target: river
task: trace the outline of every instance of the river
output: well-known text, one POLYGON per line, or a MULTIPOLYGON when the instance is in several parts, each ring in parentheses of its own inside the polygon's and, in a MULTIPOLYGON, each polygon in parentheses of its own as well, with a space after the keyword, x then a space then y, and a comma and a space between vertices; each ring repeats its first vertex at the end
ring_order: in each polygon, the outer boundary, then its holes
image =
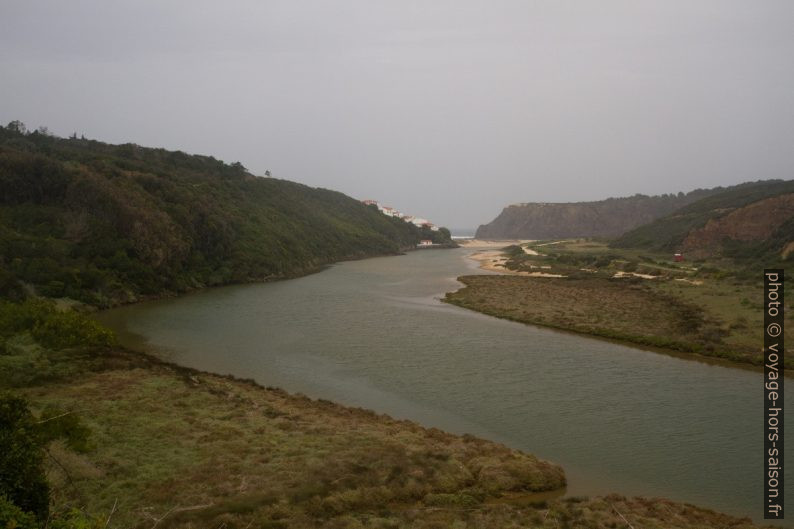
MULTIPOLYGON (((499 441, 563 465, 569 480, 568 495, 589 495, 617 492, 628 495, 660 496, 760 519, 762 495, 762 373, 672 356, 497 319, 439 302, 444 293, 459 288, 456 276, 479 272, 465 249, 415 251, 406 255, 340 263, 318 274, 287 281, 210 289, 182 297, 128 306, 100 313, 99 320, 116 330, 123 343, 185 366, 252 379, 263 384, 370 409, 459 433, 469 433, 499 441)), ((794 409, 790 391, 786 399, 787 410, 794 409)))

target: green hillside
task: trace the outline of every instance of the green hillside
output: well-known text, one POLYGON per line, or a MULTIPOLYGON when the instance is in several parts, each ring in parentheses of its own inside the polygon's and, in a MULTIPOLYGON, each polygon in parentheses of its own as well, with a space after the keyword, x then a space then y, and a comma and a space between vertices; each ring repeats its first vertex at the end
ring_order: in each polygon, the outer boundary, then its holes
POLYGON ((603 238, 612 238, 620 236, 630 230, 670 214, 682 207, 718 191, 710 189, 696 189, 686 194, 682 192, 652 196, 637 194, 628 197, 608 198, 604 200, 585 202, 553 203, 531 202, 507 206, 493 221, 478 228, 475 238, 492 239, 541 239, 586 237, 603 238))
POLYGON ((411 247, 421 239, 449 242, 449 231, 432 232, 384 215, 339 192, 314 188, 283 180, 253 176, 239 163, 227 164, 212 157, 141 147, 133 144, 115 145, 79 138, 59 138, 40 132, 27 133, 18 121, 0 128, 0 296, 19 298, 30 292, 52 297, 68 297, 99 306, 104 306, 212 285, 282 278, 307 273, 334 261, 395 252, 411 247))
MULTIPOLYGON (((766 180, 764 181, 750 182, 726 188, 722 191, 687 205, 666 216, 630 231, 613 241, 610 245, 615 248, 634 248, 662 252, 670 252, 677 251, 693 231, 703 227, 712 219, 720 219, 760 201, 794 192, 794 180, 766 180)), ((721 243, 720 254, 729 257, 738 257, 742 256, 774 260, 786 243, 794 238, 794 222, 790 220, 782 224, 770 237, 750 242, 730 240, 727 236, 721 243)))

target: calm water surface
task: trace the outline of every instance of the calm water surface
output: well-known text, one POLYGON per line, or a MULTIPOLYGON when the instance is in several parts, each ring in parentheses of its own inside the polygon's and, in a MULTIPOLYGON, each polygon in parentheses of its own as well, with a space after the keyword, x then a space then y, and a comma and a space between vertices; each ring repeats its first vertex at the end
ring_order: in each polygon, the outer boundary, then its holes
MULTIPOLYGON (((759 372, 708 364, 496 319, 438 302, 445 292, 457 289, 456 277, 476 270, 465 250, 419 251, 404 255, 338 264, 319 274, 283 282, 212 289, 176 299, 139 304, 102 313, 98 318, 118 331, 124 344, 146 349, 181 365, 254 379, 260 383, 367 408, 453 431, 487 437, 562 464, 569 478, 568 494, 585 496, 616 491, 628 495, 664 496, 759 520, 762 488, 762 378, 759 372)), ((786 399, 787 410, 794 409, 790 391, 786 399)), ((788 506, 794 509, 794 497, 788 493, 788 506)))

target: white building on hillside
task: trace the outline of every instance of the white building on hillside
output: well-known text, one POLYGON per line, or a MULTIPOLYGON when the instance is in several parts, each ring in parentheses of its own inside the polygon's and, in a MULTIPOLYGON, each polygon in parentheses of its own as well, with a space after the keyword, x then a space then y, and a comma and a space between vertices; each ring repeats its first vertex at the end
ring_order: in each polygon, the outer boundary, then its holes
POLYGON ((393 208, 386 206, 384 206, 381 210, 383 214, 388 215, 386 216, 398 217, 398 219, 401 215, 401 213, 397 210, 393 208))
POLYGON ((434 231, 438 231, 438 227, 437 227, 427 219, 404 214, 392 207, 382 205, 376 200, 367 199, 360 201, 366 205, 375 205, 381 213, 388 216, 402 219, 419 227, 427 226, 434 231))

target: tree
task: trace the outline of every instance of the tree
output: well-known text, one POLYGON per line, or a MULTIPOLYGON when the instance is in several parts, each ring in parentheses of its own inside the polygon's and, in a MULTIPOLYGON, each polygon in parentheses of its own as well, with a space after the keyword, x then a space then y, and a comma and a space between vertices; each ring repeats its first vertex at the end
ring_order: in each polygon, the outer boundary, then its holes
MULTIPOLYGON (((0 527, 24 529, 44 524, 49 518, 49 501, 50 491, 44 470, 43 461, 46 448, 51 441, 62 439, 70 449, 83 453, 89 449, 88 440, 90 432, 82 423, 77 415, 52 407, 45 408, 38 419, 29 411, 27 402, 23 397, 7 394, 0 396, 0 527)), ((84 524, 72 523, 71 517, 67 517, 54 527, 90 527, 84 524)))
POLYGON ((24 399, 13 395, 0 396, 0 497, 4 497, 24 512, 30 512, 40 521, 46 520, 49 513, 49 488, 43 467, 44 449, 42 438, 37 434, 37 424, 24 399))
POLYGON ((27 134, 27 129, 24 123, 18 120, 14 120, 9 123, 6 128, 10 131, 15 132, 19 134, 27 134))

